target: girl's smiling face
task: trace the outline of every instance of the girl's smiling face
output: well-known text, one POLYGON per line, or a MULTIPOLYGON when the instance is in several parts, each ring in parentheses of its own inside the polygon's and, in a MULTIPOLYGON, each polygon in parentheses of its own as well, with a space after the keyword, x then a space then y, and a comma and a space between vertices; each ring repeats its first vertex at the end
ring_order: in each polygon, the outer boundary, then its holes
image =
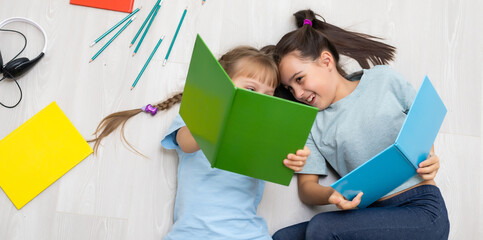
POLYGON ((283 57, 279 65, 279 69, 281 78, 281 84, 285 87, 290 90, 294 97, 299 101, 318 108, 318 109, 322 110, 326 108, 336 101, 337 76, 333 73, 337 71, 329 53, 325 51, 321 53, 321 57, 313 61, 301 59, 297 53, 298 52, 293 52, 283 57))

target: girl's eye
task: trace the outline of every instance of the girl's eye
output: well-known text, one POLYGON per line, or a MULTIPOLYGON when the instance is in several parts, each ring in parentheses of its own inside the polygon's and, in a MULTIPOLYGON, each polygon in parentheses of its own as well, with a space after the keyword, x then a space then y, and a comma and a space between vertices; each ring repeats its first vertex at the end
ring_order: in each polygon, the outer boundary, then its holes
POLYGON ((297 83, 300 83, 301 82, 303 77, 299 77, 295 79, 297 83))
POLYGON ((251 87, 247 87, 246 89, 251 91, 255 91, 255 88, 251 87))

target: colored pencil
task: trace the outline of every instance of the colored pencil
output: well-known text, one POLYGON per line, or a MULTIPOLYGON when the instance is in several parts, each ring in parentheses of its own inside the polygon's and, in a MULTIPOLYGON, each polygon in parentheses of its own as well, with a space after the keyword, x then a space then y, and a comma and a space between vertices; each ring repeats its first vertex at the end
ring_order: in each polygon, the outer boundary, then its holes
POLYGON ((206 1, 207 0, 202 0, 202 5, 204 5, 206 1))
POLYGON ((112 41, 125 29, 136 17, 137 16, 133 16, 116 34, 96 53, 91 59, 89 62, 89 63, 95 60, 99 54, 103 52, 107 46, 109 46, 112 41))
POLYGON ((135 10, 111 28, 95 40, 90 44, 90 47, 94 46, 94 45, 106 36, 120 25, 123 23, 132 16, 139 11, 142 7, 136 9, 135 10))
POLYGON ((168 58, 169 58, 169 56, 175 41, 180 28, 182 24, 187 11, 187 7, 186 7, 181 18, 176 31, 174 36, 172 40, 169 48, 164 60, 163 61, 163 66, 165 66, 168 58))
POLYGON ((137 52, 150 27, 156 16, 158 11, 159 11, 160 7, 161 7, 162 1, 156 6, 156 8, 147 26, 135 49, 132 56, 134 56, 137 52))
POLYGON ((130 90, 132 90, 136 85, 146 68, 154 55, 158 48, 164 38, 164 34, 160 39, 150 55, 136 79, 132 85, 130 90))
POLYGON ((161 0, 157 0, 157 1, 148 15, 144 21, 140 28, 131 42, 129 47, 130 47, 134 44, 142 30, 144 29, 144 27, 148 21, 151 17, 153 13, 159 4, 161 0))

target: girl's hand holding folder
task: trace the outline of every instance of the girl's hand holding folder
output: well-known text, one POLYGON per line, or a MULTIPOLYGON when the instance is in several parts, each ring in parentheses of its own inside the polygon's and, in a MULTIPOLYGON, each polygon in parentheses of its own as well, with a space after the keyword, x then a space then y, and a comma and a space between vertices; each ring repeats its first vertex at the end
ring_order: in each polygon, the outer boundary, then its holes
POLYGON ((435 179, 436 174, 440 167, 440 162, 439 158, 434 152, 434 146, 433 146, 426 160, 425 160, 418 165, 419 167, 417 170, 417 172, 421 178, 427 181, 431 181, 435 179))
POLYGON ((284 159, 283 164, 287 167, 297 172, 302 170, 310 153, 310 151, 306 145, 303 150, 298 150, 295 155, 291 153, 287 155, 287 159, 284 159))

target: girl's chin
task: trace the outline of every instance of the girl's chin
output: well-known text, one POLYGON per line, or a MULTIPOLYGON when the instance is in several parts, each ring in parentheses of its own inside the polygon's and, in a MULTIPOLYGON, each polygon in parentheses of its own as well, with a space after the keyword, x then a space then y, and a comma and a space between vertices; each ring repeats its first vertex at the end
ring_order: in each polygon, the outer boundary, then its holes
POLYGON ((317 102, 314 103, 309 106, 311 106, 316 108, 320 111, 321 110, 324 110, 330 106, 328 106, 322 105, 317 103, 317 102))

